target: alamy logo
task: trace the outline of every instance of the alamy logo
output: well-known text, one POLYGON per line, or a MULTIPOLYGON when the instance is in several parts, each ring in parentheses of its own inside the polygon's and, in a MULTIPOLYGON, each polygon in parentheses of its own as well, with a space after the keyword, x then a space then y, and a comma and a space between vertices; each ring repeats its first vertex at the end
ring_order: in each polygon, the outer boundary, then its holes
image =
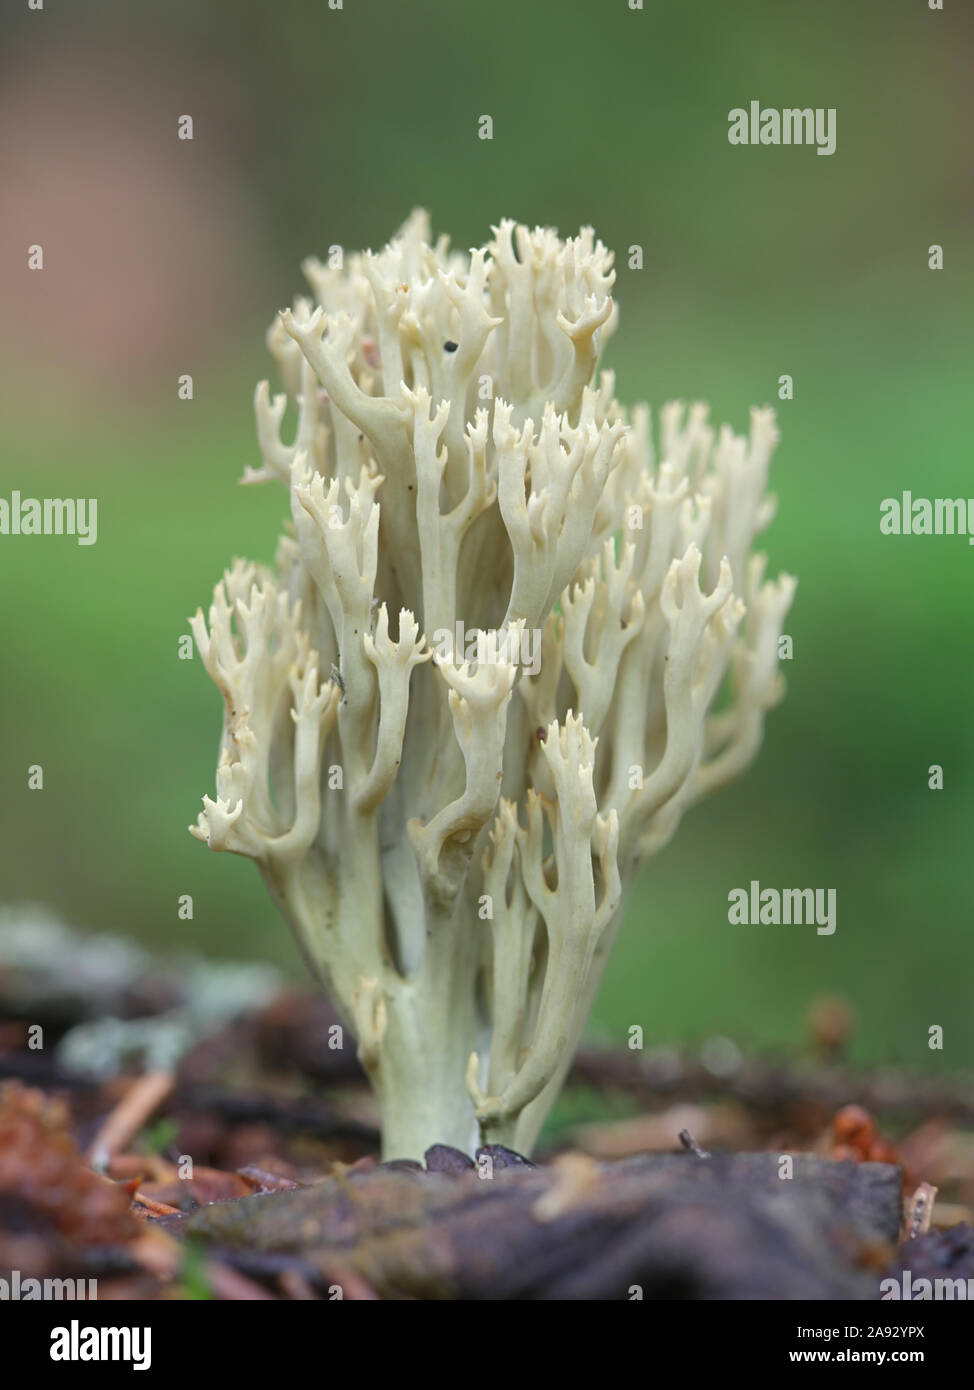
POLYGON ((97 1299, 98 1278, 87 1279, 23 1277, 19 1269, 13 1269, 8 1279, 0 1277, 0 1301, 30 1301, 34 1300, 53 1301, 93 1301, 97 1299))
POLYGON ((974 1301, 974 1278, 937 1278, 932 1280, 927 1278, 914 1279, 909 1269, 903 1269, 898 1277, 887 1277, 880 1282, 880 1300, 927 1301, 974 1301))
POLYGON ((747 108, 734 108, 728 114, 728 143, 739 145, 817 145, 817 155, 832 155, 836 148, 836 108, 761 108, 760 101, 752 100, 747 108))
POLYGON ((763 924, 806 925, 815 924, 819 935, 832 935, 836 928, 836 890, 786 888, 782 890, 761 887, 759 881, 751 880, 749 889, 737 888, 730 890, 728 897, 728 921, 732 924, 754 925, 763 924))
POLYGON ((134 1370, 148 1370, 151 1365, 151 1327, 81 1326, 77 1320, 72 1320, 68 1326, 58 1326, 51 1330, 50 1359, 54 1361, 131 1361, 134 1370))
POLYGON ((910 491, 904 491, 899 498, 885 498, 880 505, 880 531, 886 535, 968 535, 969 544, 974 545, 974 499, 914 498, 910 491))
POLYGON ((0 496, 0 535, 75 535, 79 545, 93 545, 97 539, 97 498, 40 498, 23 497, 19 491, 13 491, 9 500, 0 496))
POLYGON ((472 629, 467 631, 459 620, 454 629, 440 628, 434 631, 431 644, 437 660, 452 663, 463 661, 481 666, 516 661, 528 675, 536 676, 541 668, 541 630, 528 628, 519 623, 512 624, 506 631, 472 629))

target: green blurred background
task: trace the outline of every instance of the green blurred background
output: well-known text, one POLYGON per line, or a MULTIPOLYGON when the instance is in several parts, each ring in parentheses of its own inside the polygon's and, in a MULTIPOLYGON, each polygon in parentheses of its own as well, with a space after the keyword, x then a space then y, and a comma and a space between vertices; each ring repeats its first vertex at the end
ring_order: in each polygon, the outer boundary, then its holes
POLYGON ((708 398, 716 418, 744 429, 750 404, 776 403, 778 376, 792 374, 796 398, 778 407, 783 439, 772 471, 780 515, 765 539, 771 567, 800 575, 787 702, 770 716, 762 758, 745 780, 687 817, 674 843, 644 870, 593 1019, 593 1032, 618 1041, 638 1022, 650 1043, 728 1034, 747 1046, 795 1047, 811 998, 839 992, 855 1007, 857 1058, 959 1067, 974 1058, 972 549, 960 538, 881 537, 879 501, 906 488, 925 496, 972 496, 971 11, 954 0, 932 13, 924 0, 648 1, 636 12, 623 0, 346 0, 340 12, 317 0, 242 7, 237 0, 90 0, 79 14, 57 5, 7 16, 0 71, 3 438, 0 495, 98 496, 99 540, 88 549, 67 538, 0 538, 0 902, 43 901, 83 928, 129 933, 156 947, 277 961, 301 978, 299 959, 251 864, 207 852, 185 832, 213 781, 221 702, 198 661, 177 660, 177 642, 233 554, 270 560, 286 505, 282 490, 237 487, 244 465, 256 462, 251 400, 255 380, 271 373, 262 335, 275 310, 300 290, 303 255, 383 243, 416 203, 461 247, 482 243, 500 215, 571 231, 588 222, 617 253, 621 326, 608 351, 623 401, 708 398), (765 106, 837 107, 837 151, 728 145, 727 112, 755 98, 765 106), (756 878, 764 885, 835 887, 839 929, 728 926, 727 892, 756 878), (44 245, 44 273, 26 271, 26 247, 44 245), (927 1027, 945 1027, 943 1057, 927 1051, 927 1027), (43 764, 44 791, 27 791, 26 767, 43 764), (177 400, 177 376, 194 375, 195 400, 177 400), (194 115, 194 141, 176 140, 179 115, 194 115), (625 250, 642 244, 645 269, 627 270, 625 250), (929 244, 944 245, 945 269, 928 270, 929 244), (177 919, 177 897, 194 896, 194 921, 177 919), (927 790, 931 763, 944 765, 944 790, 927 790), (481 114, 494 117, 493 142, 476 138, 481 114))

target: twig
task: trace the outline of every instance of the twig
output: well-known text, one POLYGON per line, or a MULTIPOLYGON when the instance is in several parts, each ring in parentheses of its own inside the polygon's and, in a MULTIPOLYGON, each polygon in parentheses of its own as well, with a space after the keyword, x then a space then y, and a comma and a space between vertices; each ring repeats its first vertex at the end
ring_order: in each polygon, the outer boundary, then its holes
POLYGON ((175 1082, 175 1075, 168 1071, 149 1072, 135 1081, 103 1122, 89 1149, 88 1160, 95 1169, 105 1170, 115 1154, 123 1150, 151 1116, 171 1096, 175 1082))
POLYGON ((133 1203, 141 1206, 152 1216, 181 1216, 185 1214, 179 1209, 169 1204, 150 1197, 140 1192, 136 1192, 133 1197, 133 1203))
POLYGON ((685 1150, 690 1152, 700 1159, 708 1159, 712 1156, 710 1152, 703 1149, 696 1141, 687 1129, 680 1131, 678 1137, 685 1150))
POLYGON ((934 1203, 938 1189, 923 1181, 906 1201, 904 1219, 904 1240, 912 1240, 928 1232, 930 1228, 934 1203))

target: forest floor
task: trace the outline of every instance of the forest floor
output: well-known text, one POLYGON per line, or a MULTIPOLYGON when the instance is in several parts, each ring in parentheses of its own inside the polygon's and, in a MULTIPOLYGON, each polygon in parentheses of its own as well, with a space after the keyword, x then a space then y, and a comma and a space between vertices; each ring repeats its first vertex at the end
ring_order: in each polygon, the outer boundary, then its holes
POLYGON ((842 1061, 853 1020, 840 1000, 821 1000, 810 1015, 808 1048, 800 1059, 743 1056, 725 1039, 698 1049, 580 1053, 555 1120, 532 1162, 497 1146, 469 1155, 435 1144, 421 1163, 380 1163, 376 1114, 350 1040, 344 1038, 328 1003, 312 994, 209 967, 202 974, 158 973, 138 952, 114 951, 106 937, 69 952, 40 929, 28 950, 0 935, 0 1280, 97 1280, 98 1299, 879 1299, 887 1279, 974 1279, 974 1080, 852 1068, 842 1061))

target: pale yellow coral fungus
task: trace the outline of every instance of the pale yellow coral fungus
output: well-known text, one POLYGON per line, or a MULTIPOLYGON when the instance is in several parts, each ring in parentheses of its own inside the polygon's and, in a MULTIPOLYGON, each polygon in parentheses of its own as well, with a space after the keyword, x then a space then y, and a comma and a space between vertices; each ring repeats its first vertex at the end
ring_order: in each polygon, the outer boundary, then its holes
POLYGON ((260 466, 245 481, 276 480, 288 489, 292 521, 272 571, 237 561, 193 624, 199 651, 226 704, 215 801, 207 797, 194 833, 212 847, 254 858, 310 962, 354 1030, 381 1109, 385 1155, 417 1158, 435 1141, 471 1150, 480 1137, 528 1151, 571 1064, 639 861, 668 841, 686 807, 739 773, 758 751, 765 711, 781 697, 777 642, 795 587, 788 576, 768 583, 751 543, 774 513, 765 485, 777 434, 771 410, 753 410, 748 438, 710 428, 704 406, 665 405, 654 438, 645 406, 628 413, 614 400, 612 374, 595 375, 600 351, 616 323, 611 255, 589 229, 564 242, 552 231, 501 222, 487 248, 456 255, 417 211, 382 253, 351 256, 340 269, 305 263, 314 295, 281 314, 268 335, 285 390, 256 389, 260 466), (297 411, 292 443, 281 433, 290 400, 297 411))

